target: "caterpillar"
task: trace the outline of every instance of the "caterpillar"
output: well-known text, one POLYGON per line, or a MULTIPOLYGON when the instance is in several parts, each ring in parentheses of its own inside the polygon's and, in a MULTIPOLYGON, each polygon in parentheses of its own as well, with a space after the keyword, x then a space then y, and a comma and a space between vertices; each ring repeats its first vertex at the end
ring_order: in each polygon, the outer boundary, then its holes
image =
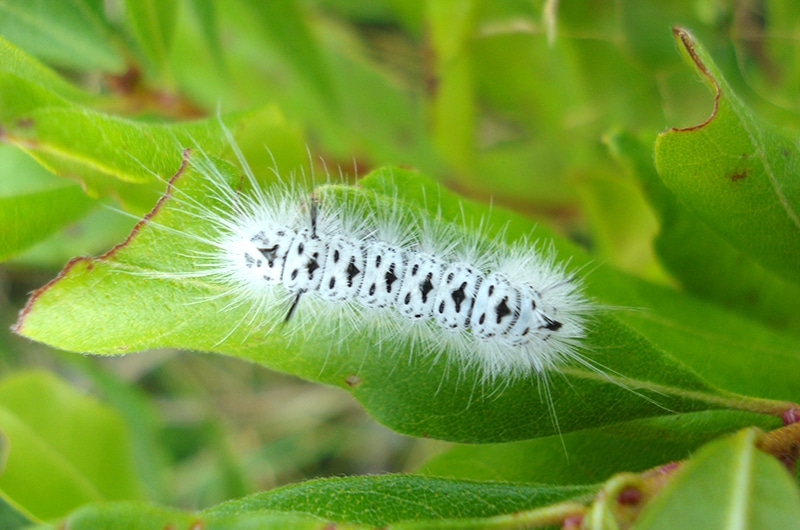
POLYGON ((410 343, 412 354, 457 368, 460 374, 475 369, 483 381, 511 380, 546 372, 572 359, 586 364, 578 349, 586 335, 587 317, 596 306, 584 295, 578 278, 555 260, 553 248, 537 249, 526 239, 510 244, 467 231, 461 226, 400 206, 381 207, 348 194, 310 192, 295 184, 281 183, 265 188, 250 171, 240 152, 235 148, 246 176, 247 191, 231 184, 208 156, 192 156, 193 164, 207 180, 207 193, 215 198, 216 207, 210 209, 185 199, 186 206, 210 228, 200 239, 208 250, 196 253, 200 269, 187 275, 202 275, 221 285, 232 304, 248 306, 248 325, 300 336, 324 329, 333 343, 345 341, 355 331, 369 333, 380 351, 390 350, 393 344, 410 343))

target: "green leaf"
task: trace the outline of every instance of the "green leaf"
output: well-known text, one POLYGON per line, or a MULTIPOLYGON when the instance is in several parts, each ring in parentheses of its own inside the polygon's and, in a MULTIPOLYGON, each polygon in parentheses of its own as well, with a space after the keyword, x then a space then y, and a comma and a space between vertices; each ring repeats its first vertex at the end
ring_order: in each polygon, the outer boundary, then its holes
POLYGON ((717 437, 746 426, 759 425, 766 429, 778 426, 781 420, 761 415, 731 411, 707 411, 695 413, 645 419, 520 442, 499 444, 457 445, 425 462, 416 472, 429 475, 478 480, 533 482, 551 484, 589 484, 602 482, 621 470, 636 472, 686 458, 701 445, 717 437))
MULTIPOLYGON (((15 530, 30 526, 33 522, 28 514, 23 513, 19 508, 15 506, 3 495, 2 491, 0 491, 0 528, 7 530, 15 530)), ((2 452, 0 452, 0 456, 4 456, 2 452)))
POLYGON ((101 205, 80 219, 26 250, 21 254, 13 258, 13 267, 29 267, 42 270, 56 270, 77 255, 89 256, 101 254, 125 238, 137 220, 121 214, 112 207, 101 205))
POLYGON ((407 83, 393 74, 387 62, 395 61, 404 65, 415 61, 414 50, 405 39, 392 40, 392 47, 381 54, 383 47, 366 46, 350 31, 344 31, 337 21, 314 17, 314 11, 306 12, 306 4, 301 5, 300 21, 279 17, 262 23, 263 11, 281 7, 274 3, 232 2, 217 14, 220 32, 225 35, 225 75, 220 75, 219 68, 199 35, 202 29, 197 29, 194 42, 181 32, 176 41, 176 56, 202 57, 201 61, 173 61, 172 66, 182 87, 210 109, 222 102, 222 109, 233 103, 238 108, 274 103, 314 134, 314 143, 324 147, 325 158, 331 168, 338 162, 347 173, 358 162, 358 172, 363 172, 363 163, 374 164, 377 159, 410 165, 434 174, 442 165, 428 139, 423 101, 411 92, 407 83), (292 61, 307 61, 301 56, 284 56, 285 47, 302 46, 292 40, 276 42, 274 46, 268 30, 262 26, 267 23, 289 25, 300 24, 306 26, 302 31, 311 32, 311 45, 317 49, 308 61, 309 67, 324 70, 325 81, 309 81, 299 73, 300 65, 293 66, 292 61), (318 95, 309 86, 318 84, 325 93, 318 95))
POLYGON ((167 457, 164 445, 163 418, 158 409, 138 385, 132 385, 130 381, 106 369, 89 358, 81 356, 71 356, 70 365, 79 368, 82 374, 90 378, 93 387, 97 389, 104 402, 109 404, 126 424, 129 435, 129 441, 134 465, 147 499, 162 501, 168 497, 166 485, 168 474, 167 457))
POLYGON ((127 0, 125 4, 127 20, 138 45, 146 57, 159 74, 164 76, 168 79, 171 74, 168 70, 168 60, 170 47, 174 34, 180 3, 176 0, 127 0))
MULTIPOLYGON (((662 106, 651 103, 659 94, 649 72, 631 62, 631 54, 620 26, 624 19, 622 3, 578 3, 557 9, 558 38, 551 44, 546 37, 548 24, 541 19, 558 4, 551 2, 478 2, 479 8, 472 34, 463 49, 471 61, 475 121, 471 149, 476 163, 458 165, 459 173, 451 187, 470 190, 522 211, 548 211, 563 222, 576 221, 576 188, 583 193, 582 181, 614 178, 614 172, 596 151, 596 139, 613 123, 635 124, 645 130, 663 124, 662 106), (589 34, 599 37, 588 39, 574 37, 589 34)), ((438 77, 428 76, 428 86, 435 89, 438 77)), ((587 216, 581 214, 579 223, 584 230, 587 216)), ((667 44, 672 45, 669 35, 665 34, 667 44)), ((440 124, 447 130, 451 123, 440 124)))
POLYGON ((190 4, 194 12, 199 23, 202 39, 204 43, 210 51, 219 73, 225 72, 225 57, 218 27, 218 16, 216 4, 215 0, 190 0, 190 4))
MULTIPOLYGON (((7 74, 12 74, 29 82, 34 85, 38 85, 42 90, 72 101, 83 101, 89 99, 89 95, 66 82, 56 73, 0 36, 0 72, 7 74)), ((5 115, 8 102, 7 97, 14 96, 20 101, 25 102, 25 95, 30 96, 26 91, 20 94, 4 89, 0 96, 2 103, 0 109, 5 115)), ((52 100, 58 101, 57 97, 52 100)))
POLYGON ((709 530, 737 528, 756 529, 800 528, 800 490, 786 469, 773 457, 757 449, 755 443, 759 435, 758 429, 747 429, 727 438, 715 441, 702 448, 645 508, 633 528, 637 530, 648 530, 680 528, 701 528, 709 530))
POLYGON ((797 112, 800 108, 798 97, 800 90, 800 67, 794 59, 800 49, 797 41, 798 29, 794 22, 800 17, 800 4, 788 0, 772 1, 765 12, 752 11, 745 9, 740 11, 740 28, 749 27, 746 31, 729 36, 736 51, 735 59, 742 76, 753 91, 770 103, 780 113, 789 116, 797 112), (760 25, 751 23, 763 14, 767 12, 766 24, 760 25))
MULTIPOLYGON (((199 277, 188 280, 182 275, 194 269, 194 257, 212 228, 204 225, 201 214, 186 207, 192 204, 206 212, 228 207, 216 193, 208 193, 206 181, 192 169, 179 177, 174 191, 152 211, 148 222, 138 226, 125 243, 97 259, 74 259, 54 282, 35 293, 22 313, 15 331, 66 350, 113 354, 164 346, 219 352, 256 361, 276 369, 347 389, 361 402, 372 416, 401 433, 464 441, 511 441, 675 412, 732 407, 779 414, 790 405, 731 395, 710 385, 609 311, 600 311, 593 319, 585 355, 599 370, 578 363, 561 367, 545 381, 536 376, 512 381, 481 382, 478 375, 415 353, 410 337, 376 350, 372 329, 353 330, 344 342, 327 333, 322 323, 292 329, 291 333, 259 324, 275 316, 268 314, 256 319, 248 305, 231 304, 224 287, 199 277)), ((491 215, 487 207, 462 203, 413 172, 395 169, 379 171, 360 181, 360 188, 329 186, 316 190, 319 200, 344 201, 370 208, 391 210, 399 200, 404 216, 422 208, 433 210, 431 221, 465 218, 466 226, 477 226, 477 218, 491 215), (426 197, 442 197, 438 206, 426 197)), ((531 230, 530 222, 507 229, 505 235, 531 230)), ((497 221, 503 219, 499 210, 491 211, 497 221)), ((495 224, 495 236, 504 224, 495 224)))
POLYGON ((796 338, 770 330, 752 319, 744 318, 723 310, 713 304, 701 301, 672 290, 619 274, 608 274, 606 269, 601 267, 589 276, 589 292, 598 299, 630 310, 621 310, 617 316, 634 330, 654 343, 659 349, 668 352, 687 368, 694 371, 707 381, 726 390, 751 396, 800 402, 800 360, 796 353, 800 347, 800 341, 796 338))
POLYGON ((78 185, 55 177, 40 166, 27 155, 12 146, 0 145, 0 261, 7 259, 47 237, 59 229, 85 215, 97 203, 87 197, 78 185))
POLYGON ((326 520, 381 526, 403 521, 488 517, 525 510, 530 510, 583 496, 594 491, 595 486, 546 486, 534 484, 468 481, 410 475, 382 475, 378 476, 335 478, 308 481, 224 503, 204 512, 205 516, 218 516, 266 510, 312 514, 326 520))
POLYGON ((362 50, 342 50, 332 46, 324 50, 342 112, 332 116, 318 112, 299 101, 288 103, 296 113, 301 113, 312 126, 324 135, 325 144, 336 148, 338 156, 348 160, 356 153, 365 152, 374 160, 402 161, 416 168, 441 169, 442 163, 430 142, 425 125, 426 118, 422 102, 410 97, 406 88, 384 72, 381 64, 372 59, 362 50), (403 138, 399 144, 397 138, 403 138))
POLYGON ((468 52, 473 33, 479 2, 465 1, 463 2, 428 2, 426 15, 430 28, 432 52, 436 60, 436 83, 432 101, 433 137, 439 149, 450 162, 460 170, 464 171, 472 162, 475 121, 475 97, 474 93, 472 59, 468 52))
POLYGON ((12 0, 0 0, 0 34, 24 49, 48 62, 65 67, 86 70, 100 69, 110 72, 121 72, 126 67, 123 58, 113 45, 111 37, 111 29, 104 17, 102 0, 27 0, 23 2, 12 0))
POLYGON ((139 485, 136 480, 125 426, 114 412, 47 373, 41 372, 17 373, 0 382, 0 428, 6 437, 8 446, 6 465, 0 477, 0 490, 17 505, 39 519, 58 517, 88 502, 139 497, 139 485), (44 479, 48 487, 41 487, 44 479))
MULTIPOLYGON (((593 486, 554 487, 531 484, 461 481, 410 475, 382 475, 378 476, 320 479, 293 485, 227 502, 194 515, 172 509, 140 503, 109 503, 86 506, 67 517, 64 526, 73 530, 101 528, 127 529, 152 528, 187 528, 192 524, 200 524, 207 529, 272 528, 321 529, 328 528, 361 529, 390 526, 394 528, 488 528, 493 521, 508 524, 510 519, 531 524, 553 523, 560 520, 545 509, 550 506, 586 496, 594 490, 593 486)), ((497 528, 509 527, 498 523, 497 528)), ((574 509, 577 504, 567 504, 574 509)))
POLYGON ((105 528, 120 530, 126 530, 180 528, 189 528, 197 521, 193 515, 174 508, 169 508, 142 502, 109 502, 83 506, 68 515, 62 523, 44 524, 33 528, 37 530, 55 530, 59 528, 83 529, 90 530, 105 528))
MULTIPOLYGON (((300 513, 285 513, 265 511, 224 516, 203 517, 176 509, 138 502, 121 502, 90 505, 82 508, 69 515, 60 525, 42 525, 27 530, 57 530, 64 527, 74 530, 93 530, 104 528, 119 530, 166 529, 171 528, 190 529, 202 525, 203 530, 251 530, 255 529, 324 530, 330 529, 330 522, 311 515, 300 513)), ((367 530, 364 526, 343 524, 335 526, 344 530, 367 530)))
POLYGON ((660 221, 660 231, 655 241, 655 247, 664 266, 678 279, 687 291, 732 309, 749 318, 757 318, 777 329, 796 334, 800 333, 800 313, 795 310, 796 302, 800 297, 800 285, 785 280, 759 264, 721 237, 678 201, 659 179, 654 167, 650 150, 630 134, 620 132, 609 135, 606 140, 613 154, 639 181, 660 221))
POLYGON ((324 56, 308 25, 303 12, 296 0, 272 0, 266 3, 255 0, 243 0, 243 5, 247 6, 252 17, 259 25, 271 48, 275 50, 312 92, 325 106, 328 111, 336 111, 337 101, 324 56))
POLYGON ((656 145, 656 166, 666 186, 701 219, 736 248, 751 258, 789 281, 797 283, 800 278, 800 180, 796 179, 800 158, 796 137, 758 119, 735 95, 707 53, 686 30, 675 28, 674 34, 686 59, 715 95, 713 114, 704 122, 692 127, 669 130, 659 135, 656 145))
POLYGON ((622 0, 615 10, 619 17, 619 26, 625 45, 625 50, 638 65, 654 72, 662 71, 675 65, 674 45, 669 36, 669 25, 688 18, 693 14, 691 10, 700 8, 694 2, 644 2, 637 0, 622 0))
MULTIPOLYGON (((270 138, 284 136, 275 143, 289 150, 294 143, 301 144, 297 131, 286 124, 281 114, 273 106, 247 112, 177 124, 143 123, 104 114, 74 105, 57 106, 49 105, 37 106, 0 125, 4 128, 5 139, 21 147, 54 173, 79 179, 92 196, 114 193, 127 203, 140 207, 151 204, 156 190, 163 189, 163 184, 181 165, 181 150, 189 145, 202 145, 205 152, 211 155, 227 153, 230 145, 222 132, 221 124, 234 130, 234 134, 253 135, 252 129, 265 141, 270 138)), ((8 90, 28 88, 23 80, 15 79, 16 83, 8 86, 8 90)), ((270 156, 262 147, 260 159, 270 156)), ((289 151, 288 155, 294 160, 298 157, 289 151)), ((286 155, 281 154, 281 159, 285 161, 286 155)))
POLYGON ((51 107, 70 107, 72 103, 43 87, 14 73, 6 72, 0 72, 0 100, 4 103, 0 109, 0 118, 4 127, 3 134, 0 138, 13 141, 5 130, 12 123, 21 128, 29 127, 31 123, 25 115, 35 109, 51 107))

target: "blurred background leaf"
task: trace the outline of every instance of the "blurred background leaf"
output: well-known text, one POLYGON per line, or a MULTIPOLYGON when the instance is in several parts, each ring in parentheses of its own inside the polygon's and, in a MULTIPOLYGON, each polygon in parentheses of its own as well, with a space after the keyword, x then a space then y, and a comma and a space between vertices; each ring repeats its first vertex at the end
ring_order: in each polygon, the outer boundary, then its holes
MULTIPOLYGON (((4 0, 0 3, 0 35, 51 64, 70 69, 121 73, 126 66, 121 51, 113 46, 114 31, 105 14, 102 0, 34 0, 23 2, 4 0)), ((139 2, 129 2, 135 5, 139 2)))
POLYGON ((49 373, 38 371, 17 373, 0 381, 0 423, 4 439, 4 464, 0 484, 3 495, 38 519, 45 520, 65 515, 80 506, 89 502, 141 498, 141 484, 135 472, 129 444, 130 433, 115 411, 81 394, 49 373), (42 481, 47 481, 47 487, 42 487, 42 481))

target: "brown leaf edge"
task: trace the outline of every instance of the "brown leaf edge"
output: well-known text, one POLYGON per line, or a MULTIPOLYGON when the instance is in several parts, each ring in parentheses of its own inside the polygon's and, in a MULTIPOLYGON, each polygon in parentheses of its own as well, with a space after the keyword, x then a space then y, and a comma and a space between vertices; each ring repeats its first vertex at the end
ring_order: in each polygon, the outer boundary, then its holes
POLYGON ((672 31, 673 35, 680 44, 685 52, 694 64, 697 70, 704 76, 714 93, 714 97, 713 110, 707 119, 699 124, 687 127, 672 127, 667 131, 672 132, 688 132, 703 128, 711 122, 717 115, 722 91, 717 79, 713 76, 704 62, 699 56, 696 49, 696 41, 691 32, 684 28, 677 26, 673 26, 672 31))
POLYGON ((158 200, 152 209, 138 221, 126 239, 101 255, 95 257, 81 256, 72 258, 57 275, 43 286, 33 291, 24 306, 19 312, 17 321, 10 328, 13 333, 24 335, 23 330, 25 318, 30 313, 39 297, 65 277, 76 264, 84 262, 88 262, 87 269, 91 270, 94 263, 107 260, 130 243, 139 231, 152 217, 156 215, 166 201, 172 197, 174 186, 178 178, 186 171, 192 149, 188 148, 183 150, 181 164, 173 176, 168 180, 165 192, 158 200))

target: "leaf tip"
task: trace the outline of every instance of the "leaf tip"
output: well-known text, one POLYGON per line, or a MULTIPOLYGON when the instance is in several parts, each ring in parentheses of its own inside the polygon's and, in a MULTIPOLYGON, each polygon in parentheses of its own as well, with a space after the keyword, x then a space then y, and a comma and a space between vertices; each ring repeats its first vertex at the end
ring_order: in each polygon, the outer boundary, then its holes
POLYGON ((161 196, 155 205, 134 227, 128 236, 123 241, 97 257, 76 257, 70 260, 54 278, 41 287, 33 291, 26 302, 23 308, 19 311, 17 321, 9 328, 13 333, 31 338, 25 329, 26 320, 40 297, 61 280, 67 276, 73 268, 80 263, 85 263, 85 269, 90 271, 94 266, 95 262, 100 262, 112 259, 119 250, 127 246, 141 229, 161 208, 164 203, 172 195, 174 183, 185 171, 188 166, 190 156, 192 149, 188 148, 183 151, 182 162, 175 174, 169 179, 165 193, 161 196))
POLYGON ((681 42, 683 46, 689 48, 693 48, 695 40, 694 37, 689 30, 683 27, 675 25, 677 26, 672 26, 672 32, 674 37, 681 42))
POLYGON ((703 128, 707 125, 716 117, 719 107, 719 102, 722 92, 720 85, 716 77, 709 68, 706 61, 700 56, 705 54, 701 46, 690 31, 685 28, 678 26, 672 26, 672 32, 674 37, 678 43, 682 53, 688 61, 698 72, 714 94, 714 100, 712 112, 706 120, 699 124, 683 128, 675 127, 670 128, 667 132, 688 132, 703 128))
MULTIPOLYGON (((23 308, 19 311, 17 321, 9 328, 13 333, 31 338, 24 331, 25 320, 32 310, 38 299, 54 285, 67 275, 72 268, 80 262, 86 261, 90 262, 97 258, 81 257, 77 257, 70 260, 58 274, 57 276, 38 289, 32 291, 23 308)), ((91 263, 86 268, 91 268, 91 263)))

